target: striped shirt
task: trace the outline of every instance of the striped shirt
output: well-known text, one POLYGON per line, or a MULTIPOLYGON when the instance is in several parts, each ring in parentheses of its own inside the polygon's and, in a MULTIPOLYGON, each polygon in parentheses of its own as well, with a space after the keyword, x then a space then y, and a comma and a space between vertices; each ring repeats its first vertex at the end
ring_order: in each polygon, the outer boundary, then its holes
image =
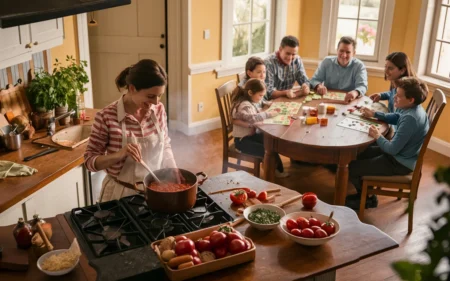
MULTIPOLYGON (((168 167, 175 167, 175 162, 171 148, 166 119, 167 118, 163 103, 152 105, 150 110, 145 115, 141 123, 132 115, 125 112, 122 95, 120 99, 107 106, 96 114, 90 137, 84 156, 86 166, 89 171, 96 172, 95 163, 96 158, 100 156, 117 152, 122 148, 122 127, 120 121, 125 120, 126 131, 127 137, 147 137, 157 134, 157 130, 151 118, 151 112, 154 111, 157 119, 164 134, 164 149, 163 166, 168 167)), ((108 168, 107 167, 106 172, 113 177, 117 178, 125 162, 125 158, 108 168)))

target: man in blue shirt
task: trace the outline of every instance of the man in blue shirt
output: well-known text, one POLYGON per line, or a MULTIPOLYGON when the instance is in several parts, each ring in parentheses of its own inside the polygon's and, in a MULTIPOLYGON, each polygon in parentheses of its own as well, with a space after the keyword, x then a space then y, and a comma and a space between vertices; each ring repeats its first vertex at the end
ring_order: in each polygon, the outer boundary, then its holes
POLYGON ((285 36, 282 40, 278 51, 271 55, 265 59, 266 71, 267 75, 265 81, 267 89, 266 96, 267 100, 285 96, 289 98, 293 98, 309 94, 310 89, 309 85, 310 83, 305 71, 301 58, 297 55, 299 43, 297 38, 293 36, 285 36), (302 87, 298 88, 293 88, 295 81, 302 87))
POLYGON ((316 90, 317 93, 323 95, 327 93, 327 89, 347 91, 345 101, 349 102, 364 95, 367 90, 368 84, 366 67, 361 60, 354 58, 356 46, 356 42, 353 38, 344 36, 340 40, 337 47, 337 56, 326 56, 319 66, 311 80, 311 87, 316 90))

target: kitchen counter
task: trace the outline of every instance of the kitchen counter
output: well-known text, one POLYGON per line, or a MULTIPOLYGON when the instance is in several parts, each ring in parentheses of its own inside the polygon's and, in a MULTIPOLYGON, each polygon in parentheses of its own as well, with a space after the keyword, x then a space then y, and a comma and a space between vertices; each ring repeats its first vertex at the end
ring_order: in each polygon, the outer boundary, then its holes
MULTIPOLYGON (((279 228, 269 231, 259 231, 250 227, 248 223, 244 222, 235 228, 252 239, 256 247, 256 261, 235 266, 230 269, 221 270, 195 278, 195 280, 226 280, 235 279, 238 275, 240 280, 335 280, 335 271, 339 268, 355 263, 360 260, 399 246, 396 241, 373 226, 360 222, 353 210, 345 207, 330 205, 319 201, 313 212, 328 214, 334 210, 334 217, 340 224, 341 228, 340 232, 335 238, 324 245, 316 247, 308 247, 297 244, 289 239, 279 228)), ((276 203, 280 203, 299 194, 295 191, 267 182, 241 171, 216 176, 204 182, 202 188, 205 192, 240 186, 246 186, 258 191, 281 188, 281 196, 276 196, 276 203)), ((57 225, 54 229, 55 237, 51 241, 56 245, 55 249, 67 248, 74 235, 63 216, 59 215, 50 222, 57 221, 57 225), (57 244, 55 239, 62 240, 56 237, 65 237, 64 243, 57 244)), ((25 273, 12 273, 0 270, 0 280, 16 280, 10 277, 15 276, 19 280, 43 280, 47 277, 36 268, 35 259, 30 259, 30 269, 25 273)), ((75 271, 57 280, 96 280, 96 273, 88 264, 84 254, 75 271)), ((236 208, 230 204, 229 192, 210 196, 230 213, 236 208)), ((286 213, 301 211, 302 204, 298 201, 284 207, 286 213)), ((11 232, 13 226, 0 227, 0 239, 6 237, 13 240, 11 232)), ((0 244, 4 243, 1 239, 0 244)))
MULTIPOLYGON (((16 151, 4 151, 0 152, 0 159, 26 165, 37 169, 39 171, 31 176, 21 177, 8 177, 4 180, 0 180, 0 214, 17 203, 31 195, 70 170, 84 163, 83 155, 88 142, 86 142, 77 147, 72 150, 64 149, 60 149, 59 151, 36 158, 27 162, 23 162, 23 158, 37 153, 46 149, 37 144, 31 144, 32 140, 27 140, 22 142, 21 148, 16 151)), ((84 125, 92 124, 97 109, 86 109, 86 115, 92 118, 90 121, 85 121, 84 125)), ((46 129, 38 131, 33 137, 33 139, 46 135, 46 129)), ((56 130, 65 128, 63 125, 56 130)))

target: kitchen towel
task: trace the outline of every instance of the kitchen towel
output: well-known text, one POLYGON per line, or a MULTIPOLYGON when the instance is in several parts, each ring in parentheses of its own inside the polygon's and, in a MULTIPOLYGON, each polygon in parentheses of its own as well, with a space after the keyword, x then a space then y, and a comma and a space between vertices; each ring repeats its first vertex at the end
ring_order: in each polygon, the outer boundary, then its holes
POLYGON ((0 161, 0 179, 3 179, 7 177, 22 176, 28 176, 33 174, 38 171, 37 169, 24 165, 16 163, 9 161, 0 161))

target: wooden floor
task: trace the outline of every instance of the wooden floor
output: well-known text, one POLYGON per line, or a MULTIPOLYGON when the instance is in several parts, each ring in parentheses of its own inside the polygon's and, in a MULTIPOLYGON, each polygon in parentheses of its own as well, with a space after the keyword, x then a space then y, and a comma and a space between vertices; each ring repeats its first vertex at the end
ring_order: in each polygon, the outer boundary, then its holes
MULTIPOLYGON (((425 155, 423 173, 417 199, 415 204, 414 227, 413 233, 407 237, 407 215, 403 214, 407 206, 407 199, 398 201, 394 198, 379 196, 379 204, 378 208, 366 210, 364 222, 374 225, 389 235, 399 243, 400 247, 382 254, 366 259, 337 271, 337 280, 344 281, 400 280, 389 266, 394 261, 409 258, 419 261, 424 257, 418 254, 423 249, 430 234, 428 227, 431 217, 439 212, 435 202, 436 195, 446 187, 435 183, 433 176, 434 170, 440 165, 450 166, 450 159, 429 149, 425 155)), ((222 167, 222 140, 221 129, 189 137, 177 132, 170 134, 174 153, 178 166, 194 172, 202 171, 211 176, 220 174, 222 167)), ((319 165, 306 165, 291 164, 288 158, 283 158, 284 166, 291 176, 284 179, 277 179, 276 183, 302 193, 309 191, 315 192, 322 201, 332 204, 334 189, 334 174, 319 165)), ((355 193, 354 187, 349 185, 349 193, 355 193)))

